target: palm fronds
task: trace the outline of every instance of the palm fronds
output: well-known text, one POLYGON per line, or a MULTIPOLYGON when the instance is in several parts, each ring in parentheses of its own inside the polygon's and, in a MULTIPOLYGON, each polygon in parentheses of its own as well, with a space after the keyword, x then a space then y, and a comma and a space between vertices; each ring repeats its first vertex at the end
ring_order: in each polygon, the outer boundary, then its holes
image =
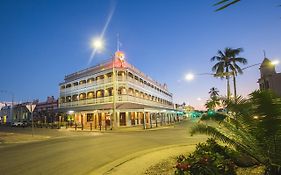
POLYGON ((278 97, 270 91, 256 91, 251 93, 249 99, 245 99, 241 97, 238 97, 236 103, 230 100, 228 100, 226 105, 229 113, 224 115, 228 116, 222 121, 215 121, 219 123, 219 127, 199 124, 192 129, 191 134, 195 134, 197 133, 210 135, 214 138, 230 145, 252 157, 262 164, 266 166, 268 171, 271 172, 275 171, 280 172, 277 167, 281 167, 281 98, 278 97), (274 169, 274 171, 270 170, 274 169))
POLYGON ((222 6, 215 10, 216 11, 220 11, 230 6, 239 2, 240 1, 242 0, 221 0, 217 3, 213 5, 216 6, 220 6, 220 5, 222 6))

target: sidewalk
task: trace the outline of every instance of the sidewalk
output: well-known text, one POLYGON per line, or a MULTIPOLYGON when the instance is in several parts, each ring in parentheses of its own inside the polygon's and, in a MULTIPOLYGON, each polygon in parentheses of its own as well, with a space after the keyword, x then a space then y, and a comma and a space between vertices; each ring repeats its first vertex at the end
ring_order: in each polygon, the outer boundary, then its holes
POLYGON ((185 154, 189 152, 191 152, 195 149, 195 145, 171 145, 169 146, 168 146, 157 148, 147 150, 135 153, 121 158, 110 163, 105 165, 102 167, 92 172, 91 175, 120 175, 129 174, 140 175, 144 175, 147 169, 153 165, 158 163, 166 159, 173 157, 175 157, 181 154, 185 154))
POLYGON ((176 124, 173 124, 169 125, 162 126, 154 127, 156 126, 152 127, 153 128, 148 127, 145 129, 141 126, 120 127, 112 129, 112 131, 109 127, 106 131, 105 128, 103 128, 100 130, 99 128, 90 130, 90 128, 84 128, 82 131, 81 127, 76 129, 76 131, 74 127, 70 127, 66 129, 65 127, 61 128, 61 130, 71 131, 76 132, 98 132, 107 133, 124 132, 133 132, 138 131, 136 132, 147 131, 159 130, 164 129, 171 128, 175 127, 176 124))

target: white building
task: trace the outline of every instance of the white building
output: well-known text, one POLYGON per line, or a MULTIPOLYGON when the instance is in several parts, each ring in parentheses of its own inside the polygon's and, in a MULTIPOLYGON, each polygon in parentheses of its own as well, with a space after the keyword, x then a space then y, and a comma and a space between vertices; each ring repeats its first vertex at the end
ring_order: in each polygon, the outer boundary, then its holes
POLYGON ((59 110, 69 114, 68 120, 79 124, 83 127, 106 127, 137 126, 150 127, 153 125, 162 125, 176 121, 176 113, 173 109, 172 93, 169 92, 166 84, 161 84, 151 78, 124 60, 124 52, 118 51, 112 59, 100 64, 74 73, 66 76, 64 80, 60 85, 59 110))

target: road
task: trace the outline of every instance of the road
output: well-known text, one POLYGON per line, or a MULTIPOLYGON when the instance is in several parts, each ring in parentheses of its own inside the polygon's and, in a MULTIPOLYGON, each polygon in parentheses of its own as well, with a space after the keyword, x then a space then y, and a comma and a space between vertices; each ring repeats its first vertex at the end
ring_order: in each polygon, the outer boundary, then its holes
POLYGON ((193 125, 192 122, 186 121, 173 127, 164 129, 133 132, 119 132, 105 133, 99 136, 89 135, 74 136, 58 137, 42 141, 22 144, 12 144, 12 145, 0 148, 0 174, 5 175, 22 174, 20 175, 29 174, 27 175, 38 174, 46 175, 53 174, 73 174, 77 175, 82 174, 90 174, 95 170, 121 158, 133 154, 155 148, 155 149, 170 145, 181 144, 188 144, 192 145, 204 140, 205 140, 206 136, 197 136, 191 137, 188 133, 188 128, 193 125))

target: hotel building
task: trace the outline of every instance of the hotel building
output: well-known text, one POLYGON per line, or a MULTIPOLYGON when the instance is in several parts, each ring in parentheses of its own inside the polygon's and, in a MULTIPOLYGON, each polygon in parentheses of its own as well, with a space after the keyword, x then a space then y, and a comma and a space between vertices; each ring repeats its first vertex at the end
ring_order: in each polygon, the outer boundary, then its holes
POLYGON ((174 122, 178 119, 177 114, 173 109, 172 94, 168 91, 166 83, 164 86, 143 73, 132 65, 125 61, 123 52, 117 51, 112 59, 106 61, 98 65, 65 76, 64 81, 60 84, 59 111, 64 112, 68 115, 68 121, 71 121, 83 127, 103 128, 107 129, 125 126, 140 126, 146 128, 155 126, 168 124, 174 122))

